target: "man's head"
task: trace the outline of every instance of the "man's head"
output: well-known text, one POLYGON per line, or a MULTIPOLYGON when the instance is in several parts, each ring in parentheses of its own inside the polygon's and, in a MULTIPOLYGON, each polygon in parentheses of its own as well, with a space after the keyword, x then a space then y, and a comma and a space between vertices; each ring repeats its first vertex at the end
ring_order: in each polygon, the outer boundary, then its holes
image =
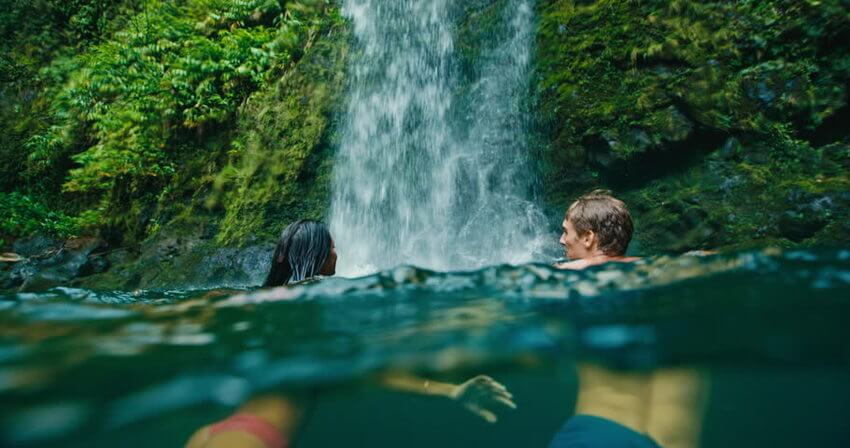
POLYGON ((624 203, 612 196, 607 191, 597 190, 580 197, 571 205, 567 211, 562 225, 563 231, 560 242, 565 248, 566 255, 569 259, 576 260, 601 255, 616 257, 624 256, 632 237, 633 231, 633 223, 630 215, 624 203))

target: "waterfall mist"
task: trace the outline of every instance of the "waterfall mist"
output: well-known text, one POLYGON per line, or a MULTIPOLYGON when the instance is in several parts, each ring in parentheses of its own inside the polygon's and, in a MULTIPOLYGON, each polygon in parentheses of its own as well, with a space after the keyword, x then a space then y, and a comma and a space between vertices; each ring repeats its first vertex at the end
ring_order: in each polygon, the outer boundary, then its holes
POLYGON ((529 164, 529 86, 535 25, 534 0, 509 0, 491 5, 500 8, 494 27, 471 65, 461 67, 456 37, 465 12, 462 0, 344 0, 343 14, 351 20, 355 43, 349 67, 349 104, 340 126, 341 140, 335 168, 330 224, 340 255, 340 274, 357 275, 406 263, 439 270, 469 269, 500 263, 523 263, 538 259, 552 240, 545 217, 533 201, 534 174, 529 164))

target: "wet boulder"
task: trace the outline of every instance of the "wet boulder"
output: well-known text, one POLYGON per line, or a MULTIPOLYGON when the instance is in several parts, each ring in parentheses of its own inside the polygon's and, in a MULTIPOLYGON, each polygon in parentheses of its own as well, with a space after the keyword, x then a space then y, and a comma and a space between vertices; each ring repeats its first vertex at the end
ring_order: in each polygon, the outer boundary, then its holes
POLYGON ((108 253, 101 257, 107 266, 107 271, 78 279, 73 285, 84 288, 107 288, 127 290, 159 288, 176 288, 199 289, 210 287, 248 287, 260 285, 267 275, 274 246, 270 244, 255 245, 239 248, 217 247, 206 240, 188 237, 176 239, 166 238, 161 241, 152 241, 144 245, 137 251, 123 249, 108 253))
POLYGON ((42 237, 38 237, 19 241, 13 247, 21 258, 9 267, 4 268, 0 288, 5 289, 17 289, 23 291, 38 291, 65 284, 78 277, 92 271, 92 261, 89 257, 98 258, 93 253, 106 245, 102 240, 95 238, 82 238, 68 240, 62 243, 42 237))
POLYGON ((0 290, 14 288, 14 282, 12 278, 13 265, 23 260, 18 254, 12 253, 4 253, 0 255, 0 290))
POLYGON ((693 134, 695 127, 694 123, 681 111, 673 105, 653 114, 650 120, 654 134, 652 141, 656 146, 665 145, 687 141, 693 134))
POLYGON ((816 196, 799 191, 793 191, 789 196, 789 201, 797 204, 791 209, 784 212, 778 222, 778 227, 782 236, 796 242, 799 242, 812 237, 832 221, 836 205, 834 200, 829 196, 816 196))
POLYGON ((737 138, 733 137, 728 137, 721 147, 719 154, 724 159, 732 159, 738 157, 743 151, 743 147, 741 143, 737 138))
POLYGON ((637 127, 624 130, 608 129, 597 135, 591 135, 583 140, 589 162, 596 167, 608 171, 616 171, 622 169, 626 163, 654 148, 656 143, 647 130, 637 127))
POLYGON ((720 243, 720 231, 722 227, 715 217, 711 215, 698 197, 665 198, 655 205, 648 205, 645 201, 628 198, 630 203, 634 204, 633 210, 638 219, 636 236, 642 246, 651 247, 655 251, 673 252, 680 253, 688 250, 714 248, 720 243), (643 225, 647 222, 653 223, 650 225, 643 225))
POLYGON ((591 166, 611 178, 636 175, 657 169, 668 160, 677 160, 703 147, 708 139, 698 133, 697 126, 684 113, 673 105, 656 111, 647 117, 644 122, 627 128, 611 127, 585 136, 582 140, 582 146, 587 156, 587 161, 591 166))
POLYGON ((48 253, 57 251, 61 248, 62 244, 60 241, 43 236, 37 236, 30 238, 20 239, 14 242, 12 246, 12 251, 23 258, 27 258, 41 256, 48 253))
POLYGON ((803 124, 812 123, 812 114, 815 103, 815 90, 810 80, 810 69, 803 64, 794 64, 782 61, 769 61, 743 70, 739 75, 740 86, 744 97, 742 107, 754 113, 764 111, 772 118, 780 120, 795 120, 803 124))
POLYGON ((822 216, 812 215, 797 211, 790 210, 783 213, 778 224, 781 235, 791 240, 798 242, 814 236, 817 232, 826 226, 827 222, 822 216))

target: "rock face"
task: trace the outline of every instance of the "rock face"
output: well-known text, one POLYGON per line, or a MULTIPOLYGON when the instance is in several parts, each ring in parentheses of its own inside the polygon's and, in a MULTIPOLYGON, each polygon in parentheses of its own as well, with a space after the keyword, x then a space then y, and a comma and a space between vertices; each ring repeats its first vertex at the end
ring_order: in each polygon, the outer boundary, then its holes
POLYGON ((222 248, 195 237, 175 237, 164 235, 134 248, 120 248, 109 251, 105 241, 91 238, 70 240, 61 242, 41 237, 19 241, 15 246, 17 253, 0 259, 0 290, 27 292, 43 291, 57 286, 78 286, 93 289, 116 289, 123 290, 168 288, 173 289, 200 289, 212 287, 226 287, 245 288, 261 285, 268 271, 274 247, 273 243, 236 248, 222 248))
POLYGON ((571 199, 588 190, 601 187, 611 189, 631 206, 637 222, 637 245, 645 253, 706 248, 740 248, 756 245, 836 245, 850 241, 847 194, 850 184, 847 174, 849 140, 847 90, 850 79, 850 21, 842 0, 804 3, 788 0, 743 3, 651 0, 639 2, 604 0, 584 2, 547 0, 540 3, 539 54, 540 80, 538 92, 548 144, 544 157, 546 197, 555 223, 571 199))
POLYGON ((105 241, 94 238, 73 239, 61 243, 44 237, 37 237, 32 239, 22 240, 15 243, 13 248, 20 258, 18 262, 6 263, 0 272, 0 289, 16 289, 22 291, 38 291, 65 284, 76 278, 108 270, 108 261, 95 252, 105 247, 105 241))
POLYGON ((123 250, 114 255, 110 262, 115 263, 108 271, 97 275, 78 278, 70 282, 71 285, 94 289, 117 289, 121 290, 154 289, 250 288, 261 285, 269 270, 274 244, 256 245, 239 248, 222 248, 210 243, 192 239, 178 240, 165 238, 155 240, 143 246, 138 254, 130 254, 123 250), (114 257, 122 257, 122 262, 117 263, 114 257))
POLYGON ((778 221, 778 229, 783 236, 793 241, 802 241, 812 237, 829 224, 833 215, 841 213, 836 207, 837 201, 831 195, 818 196, 807 193, 802 190, 794 190, 790 195, 789 202, 796 205, 790 210, 784 212, 778 221))

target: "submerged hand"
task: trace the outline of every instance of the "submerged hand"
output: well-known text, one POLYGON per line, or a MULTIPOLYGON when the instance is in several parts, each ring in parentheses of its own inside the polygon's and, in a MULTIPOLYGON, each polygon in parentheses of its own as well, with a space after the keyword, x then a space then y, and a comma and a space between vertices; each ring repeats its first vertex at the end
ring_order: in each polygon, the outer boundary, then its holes
POLYGON ((513 396, 504 386, 488 376, 479 375, 453 388, 449 395, 450 398, 459 402, 469 411, 479 416, 489 423, 495 423, 498 419, 495 413, 491 410, 494 405, 501 405, 512 409, 516 409, 516 405, 512 400, 513 396))

